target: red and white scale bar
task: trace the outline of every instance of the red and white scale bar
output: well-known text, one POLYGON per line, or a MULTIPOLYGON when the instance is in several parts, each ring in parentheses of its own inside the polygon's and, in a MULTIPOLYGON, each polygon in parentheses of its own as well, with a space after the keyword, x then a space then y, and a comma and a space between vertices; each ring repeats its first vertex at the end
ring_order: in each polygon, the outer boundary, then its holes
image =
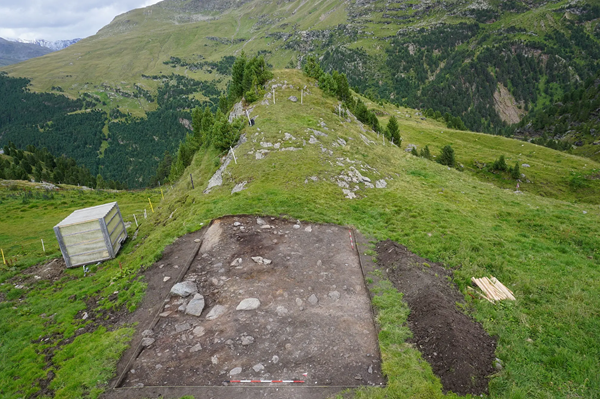
POLYGON ((353 232, 349 231, 350 243, 353 250, 354 248, 354 244, 353 240, 352 233, 353 232))
POLYGON ((305 383, 305 381, 303 380, 229 380, 231 381, 226 381, 224 382, 231 383, 305 383))

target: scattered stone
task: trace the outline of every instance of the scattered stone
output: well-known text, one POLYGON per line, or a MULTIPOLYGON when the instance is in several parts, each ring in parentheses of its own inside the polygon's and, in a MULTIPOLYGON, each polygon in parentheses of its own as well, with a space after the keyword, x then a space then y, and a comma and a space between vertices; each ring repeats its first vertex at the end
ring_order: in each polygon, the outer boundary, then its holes
POLYGON ((238 258, 234 260, 230 265, 231 266, 236 266, 241 265, 243 261, 242 258, 238 258))
POLYGON ((313 294, 308 298, 308 302, 313 305, 316 305, 318 303, 318 299, 315 294, 313 294))
POLYGON ((368 369, 368 373, 371 374, 373 373, 373 368, 371 364, 368 369))
POLYGON ((215 355, 211 357, 211 362, 216 365, 217 363, 218 365, 218 357, 219 356, 215 355))
POLYGON ((298 100, 296 96, 291 96, 287 99, 293 102, 297 102, 298 100))
POLYGON ((378 188, 386 188, 387 186, 387 182, 383 179, 376 181, 375 187, 376 186, 378 188))
POLYGON ((246 189, 245 186, 247 183, 247 181, 245 181, 243 182, 238 184, 234 186, 234 187, 231 192, 231 194, 233 194, 239 192, 240 192, 246 189))
POLYGON ((497 371, 501 371, 503 368, 502 361, 498 358, 496 358, 494 363, 494 367, 495 367, 497 371))
POLYGON ((311 135, 309 140, 309 144, 314 144, 318 142, 318 140, 312 135, 311 135))
POLYGON ((266 224, 264 225, 263 225, 259 228, 264 229, 268 229, 272 228, 270 225, 266 224))
POLYGON ((276 355, 275 354, 272 358, 272 362, 275 364, 277 364, 279 361, 279 357, 276 355))
POLYGON ((264 366, 263 365, 259 363, 260 364, 257 364, 252 367, 255 372, 259 372, 264 370, 264 366))
POLYGON ((267 223, 261 218, 257 218, 257 224, 260 225, 264 225, 267 223))
POLYGON ((232 369, 229 373, 229 375, 237 375, 241 373, 242 372, 242 368, 240 367, 236 367, 232 369))
POLYGON ((82 318, 82 320, 85 320, 89 317, 87 312, 84 312, 82 318))
POLYGON ((189 323, 185 322, 186 323, 183 323, 175 325, 175 331, 178 333, 188 330, 192 327, 191 326, 189 323))
POLYGON ((255 159, 258 160, 266 158, 264 157, 270 152, 267 150, 257 150, 255 154, 255 159))
POLYGON ((276 309, 276 313, 281 317, 286 316, 288 313, 288 309, 283 306, 278 306, 276 309))
POLYGON ((240 311, 241 310, 253 310, 257 309, 260 305, 260 303, 259 299, 255 298, 247 298, 243 300, 242 300, 237 307, 236 310, 240 311))
POLYGON ((159 314, 160 317, 167 317, 173 312, 171 311, 166 311, 164 312, 159 314))
POLYGON ((144 347, 148 347, 154 343, 155 341, 155 339, 150 337, 146 337, 142 339, 141 344, 144 347))
POLYGON ((152 330, 144 330, 142 333, 142 337, 149 337, 155 334, 154 333, 152 330))
POLYGON ((300 298, 296 298, 296 302, 297 306, 301 307, 303 304, 303 300, 300 298))
POLYGON ((190 349, 191 354, 192 353, 194 353, 200 351, 202 348, 201 344, 199 343, 195 345, 190 349))
POLYGON ((296 224, 294 225, 293 226, 294 229, 299 229, 301 226, 297 224, 296 224))
POLYGON ((201 239, 195 239, 194 242, 197 243, 201 242, 201 239))
POLYGON ((257 257, 251 257, 251 258, 255 263, 259 264, 263 264, 263 258, 259 256, 255 256, 257 257))
POLYGON ((198 293, 198 289, 195 283, 190 281, 183 281, 185 282, 178 283, 173 286, 170 291, 171 295, 174 295, 182 297, 186 297, 192 294, 198 293))
POLYGON ((270 265, 272 262, 272 260, 264 258, 263 259, 263 264, 268 265, 270 265))
POLYGON ((166 282, 170 280, 172 278, 168 276, 166 276, 163 278, 163 282, 166 282))
POLYGON ((240 222, 234 222, 234 227, 238 227, 242 225, 242 223, 240 222))
POLYGON ((417 149, 417 145, 413 144, 408 144, 406 150, 405 148, 405 152, 409 152, 408 153, 412 152, 413 148, 416 150, 417 149))
POLYGON ((530 166, 531 165, 527 164, 523 163, 525 164, 520 165, 525 168, 529 168, 530 166))
POLYGON ((185 310, 185 314, 187 314, 195 316, 200 316, 205 306, 205 301, 203 296, 199 294, 196 294, 194 298, 188 304, 185 310))
POLYGON ((194 328, 192 332, 195 335, 193 336, 199 337, 203 336, 205 333, 205 328, 201 326, 198 326, 194 328))
POLYGON ((221 305, 215 305, 211 310, 206 317, 207 320, 212 320, 216 319, 222 315, 227 311, 227 306, 221 305))
POLYGON ((330 291, 328 295, 330 299, 336 301, 340 299, 340 293, 337 291, 330 291))
POLYGON ((242 345, 246 346, 251 344, 254 343, 254 337, 250 336, 243 336, 242 335, 241 340, 242 345))
POLYGON ((321 267, 322 266, 322 262, 323 261, 319 260, 317 262, 317 267, 321 267))
POLYGON ((286 132, 284 135, 284 140, 296 140, 295 137, 290 134, 286 132))
POLYGON ((344 189, 342 190, 346 198, 351 199, 357 198, 356 197, 356 195, 351 191, 347 189, 344 189))
POLYGON ((307 232, 312 232, 312 228, 311 226, 307 226, 304 230, 307 232))

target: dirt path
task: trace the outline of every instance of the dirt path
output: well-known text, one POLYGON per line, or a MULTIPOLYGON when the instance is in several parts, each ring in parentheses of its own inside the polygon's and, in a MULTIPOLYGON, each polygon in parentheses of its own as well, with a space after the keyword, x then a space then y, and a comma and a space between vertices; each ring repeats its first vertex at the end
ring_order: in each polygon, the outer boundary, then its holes
POLYGON ((215 220, 210 228, 180 238, 166 250, 162 259, 146 271, 149 287, 143 303, 130 320, 140 322, 132 346, 119 363, 118 373, 128 370, 118 389, 105 393, 106 398, 142 397, 176 397, 190 394, 199 397, 232 398, 274 397, 291 398, 328 398, 344 388, 365 385, 383 385, 376 332, 357 254, 350 241, 349 230, 341 227, 298 223, 276 218, 236 216, 215 220), (183 280, 193 282, 204 299, 205 307, 199 316, 185 314, 192 296, 181 298, 167 294, 201 238, 202 245, 183 280), (300 385, 263 384, 231 385, 223 382, 236 379, 301 379, 307 382, 300 385), (241 300, 255 298, 261 303, 254 310, 236 310, 241 300), (136 348, 144 336, 153 341, 138 354, 136 348), (218 307, 224 312, 214 319, 206 316, 218 307), (163 313, 154 327, 148 331, 157 313, 163 313))

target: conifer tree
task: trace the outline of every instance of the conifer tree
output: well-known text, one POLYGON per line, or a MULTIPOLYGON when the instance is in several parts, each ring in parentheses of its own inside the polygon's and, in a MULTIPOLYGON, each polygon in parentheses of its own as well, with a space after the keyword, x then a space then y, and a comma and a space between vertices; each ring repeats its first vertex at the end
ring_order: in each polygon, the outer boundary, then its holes
POLYGON ((400 138, 399 128, 397 120, 395 116, 391 116, 388 123, 386 131, 388 139, 393 140, 394 144, 400 146, 402 141, 401 136, 400 138))
POLYGON ((456 163, 454 151, 450 145, 446 145, 446 146, 442 148, 442 151, 440 156, 437 160, 438 163, 451 167, 455 167, 456 163))
POLYGON ((424 149, 421 150, 420 156, 426 159, 430 160, 432 159, 432 155, 428 146, 427 144, 424 149))
POLYGON ((511 177, 516 180, 520 179, 521 177, 519 162, 518 161, 514 164, 516 165, 511 169, 511 177))

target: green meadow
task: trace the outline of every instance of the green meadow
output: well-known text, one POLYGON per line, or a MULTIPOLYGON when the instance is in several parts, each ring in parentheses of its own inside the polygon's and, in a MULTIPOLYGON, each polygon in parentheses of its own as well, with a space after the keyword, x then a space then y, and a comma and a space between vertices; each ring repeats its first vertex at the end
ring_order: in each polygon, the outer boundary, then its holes
MULTIPOLYGON (((179 236, 199 229, 212 219, 231 214, 275 215, 313 222, 332 223, 354 227, 373 241, 391 239, 408 247, 412 252, 453 269, 456 285, 465 293, 471 277, 494 275, 514 292, 518 301, 493 304, 465 295, 465 310, 499 340, 496 355, 505 366, 489 379, 490 398, 598 398, 600 390, 600 252, 600 216, 598 181, 589 178, 600 166, 592 161, 518 141, 474 133, 448 130, 441 123, 416 116, 414 110, 369 104, 380 111, 383 126, 391 114, 398 116, 403 143, 399 149, 351 118, 338 117, 336 99, 324 96, 314 83, 297 71, 275 71, 275 83, 287 83, 295 88, 277 89, 277 104, 257 104, 252 115, 259 115, 256 126, 244 129, 247 141, 236 150, 237 163, 232 162, 223 174, 223 185, 204 195, 208 180, 220 165, 220 155, 211 149, 200 149, 181 180, 161 192, 108 192, 61 190, 47 200, 39 190, 24 204, 23 189, 0 191, 0 244, 17 262, 0 273, 0 396, 19 397, 36 393, 40 381, 53 372, 49 387, 56 398, 98 397, 115 371, 116 362, 135 326, 119 328, 97 325, 78 316, 92 297, 101 311, 134 309, 145 293, 143 270, 161 257, 162 250, 179 236), (80 269, 66 271, 59 282, 31 281, 18 290, 12 280, 31 266, 59 255, 51 227, 76 208, 117 200, 127 222, 146 208, 150 196, 156 209, 141 223, 136 240, 128 240, 117 259, 93 267, 86 278, 80 269), (463 168, 454 170, 404 151, 408 144, 428 145, 435 156, 445 144, 451 144, 463 168), (491 163, 503 154, 509 165, 527 163, 531 167, 520 169, 531 183, 521 183, 521 193, 515 193, 515 180, 477 168, 477 163, 491 163), (336 181, 353 166, 372 181, 386 180, 387 188, 369 188, 360 183, 354 199, 347 199, 336 181), (286 100, 307 86, 302 105, 286 100), (246 190, 231 195, 232 187, 246 180, 246 190), (260 143, 279 144, 280 148, 295 147, 298 151, 280 151, 260 143), (312 145, 310 128, 321 132, 312 145), (268 150, 263 159, 256 159, 256 150, 268 150), (47 243, 48 255, 42 254, 40 239, 47 243), (189 178, 191 172, 196 188, 192 189, 189 178), (284 140, 285 132, 295 139, 284 140)), ((411 335, 405 323, 409 312, 400 294, 385 280, 371 287, 378 295, 375 300, 383 367, 389 381, 386 388, 363 388, 353 393, 360 398, 443 398, 440 382, 416 349, 405 341, 411 335)))

